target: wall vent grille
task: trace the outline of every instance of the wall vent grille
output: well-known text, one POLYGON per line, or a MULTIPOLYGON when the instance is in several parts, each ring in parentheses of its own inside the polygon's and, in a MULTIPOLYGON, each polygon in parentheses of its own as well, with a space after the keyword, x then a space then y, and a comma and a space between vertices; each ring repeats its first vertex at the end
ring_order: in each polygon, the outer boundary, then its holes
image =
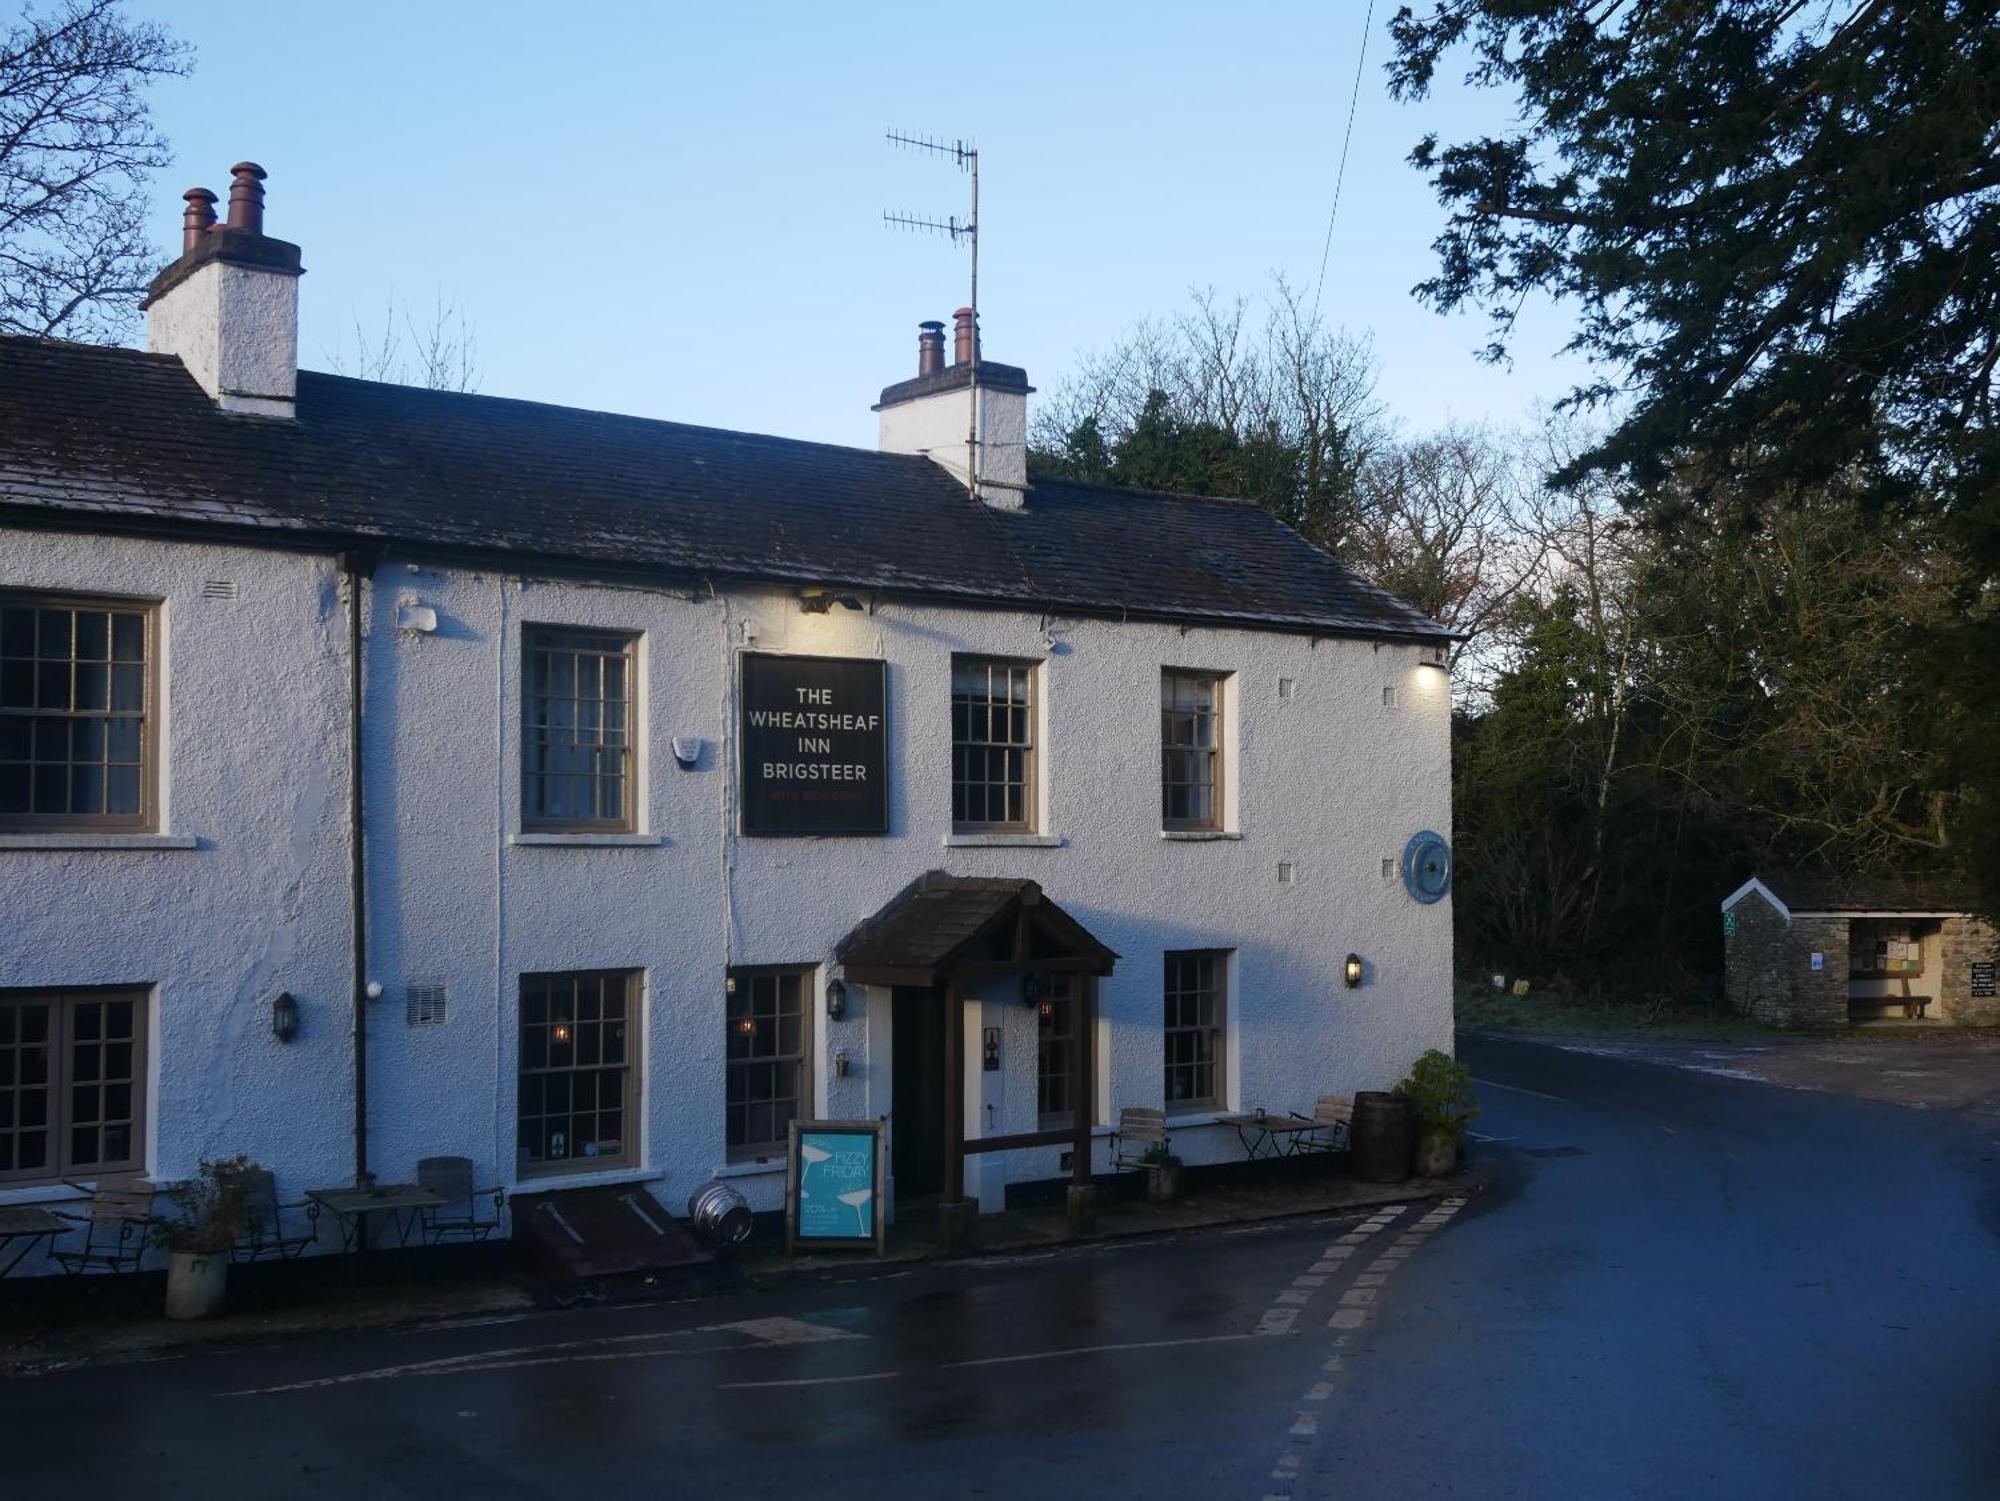
POLYGON ((1280 884, 1289 885, 1296 884, 1297 876, 1296 863, 1291 861, 1280 861, 1277 866, 1277 879, 1280 884))
POLYGON ((1277 696, 1282 700, 1288 700, 1296 697, 1296 682, 1294 678, 1281 676, 1277 680, 1277 696))
POLYGON ((441 983, 411 983, 406 988, 406 1023, 411 1026, 439 1025, 445 1023, 447 1012, 446 986, 441 983))
POLYGON ((1382 690, 1382 702, 1384 708, 1393 710, 1401 707, 1401 693, 1399 687, 1392 685, 1385 685, 1382 690))
POLYGON ((239 587, 236 581, 224 579, 208 579, 201 586, 201 597, 214 600, 237 600, 239 596, 239 587))

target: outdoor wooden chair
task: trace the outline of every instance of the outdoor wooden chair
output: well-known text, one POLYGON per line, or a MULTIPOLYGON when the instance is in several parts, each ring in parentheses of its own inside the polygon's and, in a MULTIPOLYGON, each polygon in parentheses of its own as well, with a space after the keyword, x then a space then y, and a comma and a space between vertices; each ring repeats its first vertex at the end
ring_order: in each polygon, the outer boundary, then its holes
POLYGON ((445 1205, 423 1209, 423 1232, 426 1243, 435 1246, 448 1239, 486 1240, 499 1225, 498 1213, 505 1203, 504 1187, 476 1188, 472 1160, 458 1155, 422 1158, 417 1165, 417 1184, 444 1199, 445 1205), (491 1197, 494 1212, 491 1218, 481 1218, 478 1201, 491 1197))
POLYGON ((229 1252, 232 1262, 252 1262, 265 1259, 291 1259, 301 1254, 316 1238, 316 1224, 297 1234, 286 1234, 284 1216, 286 1210, 305 1210, 311 1219, 316 1206, 305 1200, 287 1204, 280 1201, 274 1176, 270 1170, 259 1167, 244 1172, 242 1182, 249 1216, 243 1232, 229 1252))
POLYGON ((1319 1129, 1301 1143, 1301 1150, 1332 1152, 1346 1149, 1349 1143, 1354 1107, 1354 1096, 1345 1094, 1328 1094, 1319 1096, 1316 1102, 1313 1118, 1319 1129))
MULTIPOLYGON (((82 1214, 56 1209, 56 1215, 83 1227, 83 1245, 73 1248, 52 1248, 49 1255, 69 1276, 93 1271, 138 1272, 152 1240, 155 1186, 147 1181, 128 1179, 102 1183, 90 1190, 89 1204, 82 1214)), ((81 1190, 85 1185, 69 1184, 81 1190)))
POLYGON ((1143 1167, 1147 1164, 1148 1154, 1160 1155, 1166 1152, 1168 1141, 1165 1111, 1154 1107, 1122 1107, 1112 1141, 1114 1167, 1122 1169, 1143 1167))

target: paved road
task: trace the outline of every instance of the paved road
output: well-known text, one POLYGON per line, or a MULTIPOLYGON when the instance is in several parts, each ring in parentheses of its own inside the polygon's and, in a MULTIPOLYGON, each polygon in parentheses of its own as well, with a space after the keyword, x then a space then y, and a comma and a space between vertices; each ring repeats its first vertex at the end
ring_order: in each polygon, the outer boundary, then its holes
POLYGON ((1990 1496, 2000 1492, 1994 1424, 1996 1281, 1993 1124, 1512 1044, 1473 1042, 1466 1051, 1489 1086, 1483 1157, 1497 1191, 1477 1201, 817 1284, 666 1307, 587 1311, 95 1369, 0 1385, 0 1495, 367 1496, 1007 1497, 1300 1498, 1366 1496, 1990 1496))
POLYGON ((1339 1399, 1298 1496, 1380 1494, 1381 1476, 1397 1476, 1388 1494, 1481 1497, 1996 1497, 2000 1488, 2000 1123, 1989 1115, 1942 1113, 1484 1039, 1460 1049, 1488 1085, 1485 1160, 1514 1190, 1483 1201, 1406 1270, 1339 1399))

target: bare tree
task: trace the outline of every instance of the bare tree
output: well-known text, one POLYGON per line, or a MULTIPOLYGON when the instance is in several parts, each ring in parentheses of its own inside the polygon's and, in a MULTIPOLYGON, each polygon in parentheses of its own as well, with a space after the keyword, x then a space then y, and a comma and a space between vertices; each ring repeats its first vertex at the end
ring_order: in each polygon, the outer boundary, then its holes
POLYGON ((1367 339, 1321 323, 1280 276, 1260 308, 1245 296, 1225 299, 1211 290, 1195 290, 1186 309, 1166 319, 1141 321, 1108 350, 1087 354, 1039 407, 1030 442, 1037 458, 1056 472, 1140 484, 1176 483, 1257 501, 1322 544, 1336 540, 1345 528, 1356 473, 1383 433, 1373 355, 1367 339))
POLYGON ((385 308, 381 335, 371 339, 357 314, 354 321, 354 352, 338 347, 327 351, 326 359, 335 373, 371 380, 460 392, 476 392, 479 388, 476 335, 463 311, 439 291, 429 320, 420 325, 406 308, 400 315, 392 293, 385 308))
POLYGON ((157 78, 187 74, 192 52, 160 26, 129 20, 119 0, 65 0, 50 12, 28 12, 0 38, 0 333, 115 343, 129 330, 153 260, 145 230, 149 173, 170 161, 168 147, 151 120, 143 89, 157 78))
POLYGON ((1489 685, 1496 666, 1495 635, 1513 603, 1540 580, 1552 541, 1541 521, 1538 472, 1523 441, 1484 428, 1448 427, 1436 433, 1383 445, 1361 471, 1356 506, 1336 547, 1342 559, 1397 596, 1463 635, 1454 648, 1454 680, 1461 697, 1478 698, 1489 685))

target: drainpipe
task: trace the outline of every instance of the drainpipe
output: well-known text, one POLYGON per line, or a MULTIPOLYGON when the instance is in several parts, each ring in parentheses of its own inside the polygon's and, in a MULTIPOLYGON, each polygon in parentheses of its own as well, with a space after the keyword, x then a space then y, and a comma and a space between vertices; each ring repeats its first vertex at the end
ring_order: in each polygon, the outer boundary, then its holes
POLYGON ((351 907, 354 1180, 357 1188, 371 1187, 374 1178, 369 1171, 367 1089, 368 989, 363 732, 363 587, 375 564, 372 556, 348 552, 341 554, 337 563, 346 580, 348 604, 349 696, 348 732, 350 893, 351 907))

